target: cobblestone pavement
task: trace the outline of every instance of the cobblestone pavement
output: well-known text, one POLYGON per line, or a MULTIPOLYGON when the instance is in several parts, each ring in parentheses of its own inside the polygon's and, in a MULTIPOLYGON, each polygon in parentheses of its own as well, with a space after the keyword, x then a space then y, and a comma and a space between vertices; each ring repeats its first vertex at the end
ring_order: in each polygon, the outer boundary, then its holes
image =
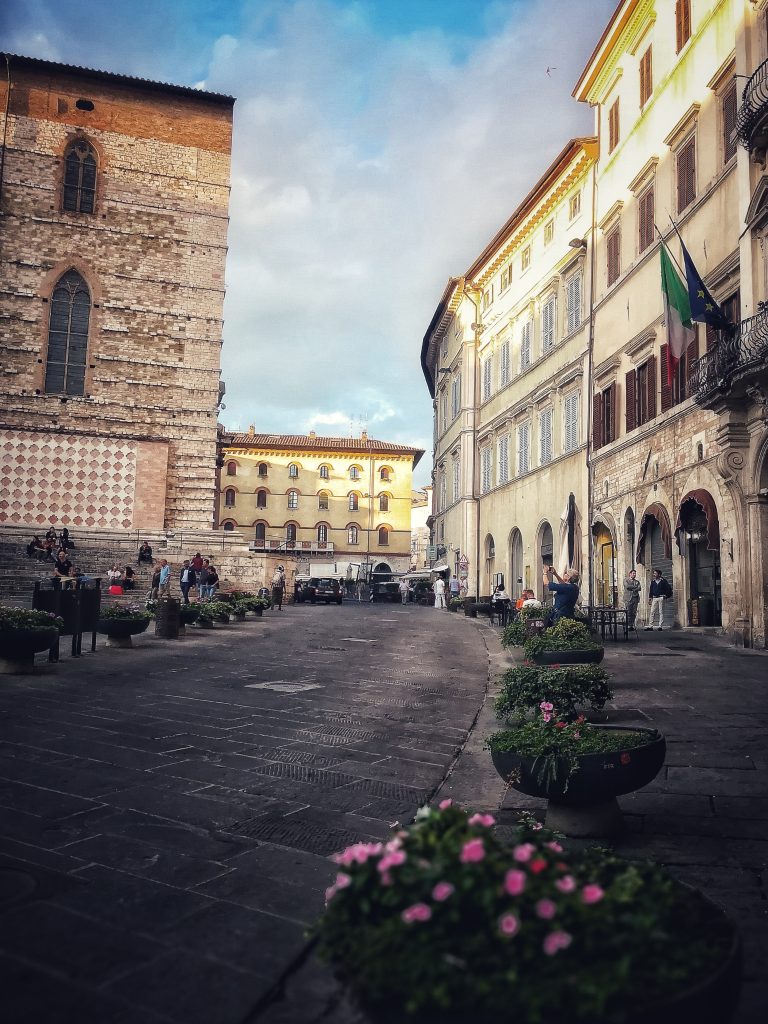
POLYGON ((8 1024, 238 1024, 260 1018, 269 993, 306 947, 305 930, 322 907, 322 893, 335 871, 327 856, 355 840, 386 835, 392 821, 408 818, 444 778, 471 726, 486 688, 488 661, 483 634, 462 618, 428 609, 346 604, 328 607, 292 606, 257 621, 190 633, 177 643, 142 636, 133 651, 107 649, 49 666, 43 659, 35 676, 3 677, 0 683, 0 1018, 8 1024))

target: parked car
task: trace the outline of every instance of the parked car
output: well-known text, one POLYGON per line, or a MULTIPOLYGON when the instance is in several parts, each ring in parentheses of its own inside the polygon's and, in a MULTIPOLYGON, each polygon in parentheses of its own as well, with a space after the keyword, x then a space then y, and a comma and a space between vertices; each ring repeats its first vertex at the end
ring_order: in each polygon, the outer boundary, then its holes
POLYGON ((342 591, 338 580, 327 577, 310 578, 306 586, 308 598, 313 605, 319 601, 323 601, 327 604, 333 601, 339 605, 342 605, 342 591))
POLYGON ((398 602, 402 599, 399 590, 399 584, 396 582, 381 582, 373 584, 373 586, 370 600, 374 602, 398 602))

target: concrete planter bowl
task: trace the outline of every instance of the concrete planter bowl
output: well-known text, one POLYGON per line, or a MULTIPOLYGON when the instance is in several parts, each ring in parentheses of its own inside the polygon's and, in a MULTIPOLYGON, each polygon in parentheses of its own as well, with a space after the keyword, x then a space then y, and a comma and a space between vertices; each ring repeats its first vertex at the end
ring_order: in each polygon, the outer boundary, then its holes
POLYGON ((607 729, 613 732, 642 733, 647 736, 647 742, 609 753, 585 754, 578 757, 578 769, 567 779, 568 767, 566 762, 561 763, 555 779, 544 783, 539 780, 540 758, 518 754, 513 751, 491 751, 493 763, 499 775, 515 789, 528 795, 548 800, 546 826, 570 836, 588 837, 614 834, 621 830, 623 822, 616 797, 635 791, 651 782, 663 767, 666 751, 665 737, 654 730, 630 727, 593 725, 593 729, 607 729))
POLYGON ((107 635, 106 647, 129 648, 133 646, 132 637, 146 631, 150 620, 116 619, 98 619, 97 632, 107 635))
POLYGON ((23 629, 0 631, 0 674, 31 674, 34 670, 34 655, 50 648, 57 638, 58 630, 54 627, 37 629, 23 629))
POLYGON ((533 655, 531 660, 537 665, 547 666, 556 665, 601 663, 604 657, 604 647, 556 651, 546 651, 533 655))

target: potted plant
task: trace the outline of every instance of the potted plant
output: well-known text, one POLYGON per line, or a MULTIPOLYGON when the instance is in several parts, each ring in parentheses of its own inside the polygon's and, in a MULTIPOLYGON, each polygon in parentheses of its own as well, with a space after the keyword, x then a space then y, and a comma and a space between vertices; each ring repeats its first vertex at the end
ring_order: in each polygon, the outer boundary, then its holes
POLYGON ((337 877, 326 893, 327 908, 316 929, 320 955, 351 989, 369 1020, 402 1024, 513 1024, 679 1024, 725 1024, 738 998, 740 959, 736 931, 721 911, 697 892, 673 880, 658 865, 629 863, 603 852, 570 853, 542 826, 521 825, 508 847, 492 833, 493 816, 467 813, 446 800, 437 808, 421 808, 414 823, 384 843, 357 843, 336 856, 337 877))
POLYGON ((200 613, 201 605, 193 603, 181 603, 179 611, 179 632, 186 632, 186 626, 191 625, 198 621, 200 613))
POLYGON ((541 714, 537 718, 492 734, 486 742, 498 774, 514 788, 528 795, 548 799, 547 824, 569 835, 587 836, 612 834, 621 828, 622 820, 616 797, 636 790, 654 780, 664 763, 666 746, 664 737, 655 729, 587 724, 582 715, 572 722, 562 720, 550 701, 540 703, 541 714))
POLYGON ((504 629, 501 635, 501 643, 503 647, 522 647, 529 635, 528 626, 528 621, 534 619, 543 619, 544 611, 540 603, 535 604, 519 609, 516 619, 508 624, 504 629))
POLYGON ((585 624, 572 619, 562 618, 552 627, 537 635, 529 637, 523 645, 526 658, 543 665, 563 664, 600 663, 604 656, 604 647, 592 639, 589 629, 585 624))
POLYGON ((256 596, 253 596, 246 599, 242 602, 247 608, 247 610, 252 612, 259 618, 263 617, 263 612, 270 607, 270 602, 268 598, 256 596))
POLYGON ((248 612, 248 606, 245 600, 239 599, 231 604, 232 618, 236 621, 245 621, 247 610, 248 612))
POLYGON ((551 701, 557 708, 561 719, 573 719, 586 705, 596 712, 602 710, 607 701, 614 698, 607 671, 595 664, 540 667, 526 662, 507 671, 501 678, 501 687, 495 701, 496 714, 499 719, 518 719, 539 708, 542 701, 551 701))
POLYGON ((221 601, 213 601, 206 604, 206 611, 214 621, 221 623, 228 624, 230 620, 230 615, 231 607, 228 603, 221 601))
POLYGON ((204 629, 210 629, 214 627, 214 615, 211 609, 214 603, 212 602, 203 602, 198 605, 199 610, 197 619, 194 624, 199 628, 204 629))
POLYGON ((145 632, 151 619, 150 612, 136 604, 128 605, 115 605, 100 610, 96 631, 107 635, 106 646, 113 647, 127 648, 132 647, 132 636, 145 632))
POLYGON ((55 642, 59 632, 64 624, 61 618, 50 612, 9 607, 0 607, 0 674, 28 674, 34 671, 34 655, 51 647, 55 642))
POLYGON ((448 606, 450 611, 456 613, 463 609, 464 603, 464 599, 460 597, 450 597, 448 606))

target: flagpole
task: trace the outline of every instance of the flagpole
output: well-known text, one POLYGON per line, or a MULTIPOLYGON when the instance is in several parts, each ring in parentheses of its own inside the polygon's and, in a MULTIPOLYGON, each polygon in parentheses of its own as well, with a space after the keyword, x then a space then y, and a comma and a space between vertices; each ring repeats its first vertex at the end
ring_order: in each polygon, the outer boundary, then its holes
MULTIPOLYGON (((686 276, 684 271, 667 244, 663 234, 654 221, 654 226, 660 238, 661 243, 664 245, 668 253, 674 262, 683 279, 685 280, 686 276)), ((682 243, 682 240, 676 227, 670 219, 682 243)))

